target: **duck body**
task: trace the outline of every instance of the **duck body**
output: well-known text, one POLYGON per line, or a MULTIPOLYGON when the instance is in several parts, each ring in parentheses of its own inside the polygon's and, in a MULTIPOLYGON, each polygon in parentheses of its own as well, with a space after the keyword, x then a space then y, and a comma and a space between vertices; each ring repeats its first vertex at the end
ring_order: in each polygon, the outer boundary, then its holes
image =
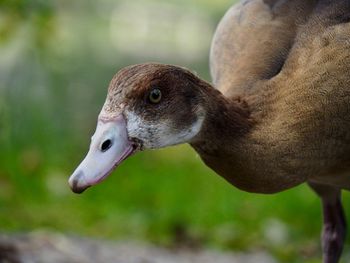
POLYGON ((341 190, 350 188, 350 0, 309 0, 245 0, 232 7, 221 21, 215 34, 210 55, 210 66, 214 85, 202 80, 188 70, 178 66, 150 63, 129 66, 119 71, 110 82, 106 101, 99 116, 96 131, 92 138, 88 154, 69 179, 69 184, 74 192, 79 193, 103 180, 125 159, 138 151, 165 147, 187 142, 196 150, 207 165, 233 185, 245 191, 270 194, 282 191, 306 182, 320 196, 323 209, 322 247, 324 263, 339 263, 346 234, 346 221, 341 202, 341 190))
MULTIPOLYGON (((231 101, 245 101, 252 125, 245 133, 237 137, 235 133, 231 139, 228 134, 227 143, 222 143, 221 154, 210 154, 210 147, 206 150, 199 144, 192 144, 205 163, 237 187, 250 192, 269 193, 279 192, 304 182, 315 182, 332 185, 339 188, 350 189, 350 87, 349 71, 350 67, 350 24, 344 23, 344 17, 349 16, 350 9, 348 1, 340 1, 323 5, 314 1, 274 1, 276 6, 269 6, 263 1, 257 0, 241 3, 230 9, 221 22, 214 38, 211 54, 211 69, 215 86, 231 101), (242 32, 252 34, 234 41, 234 36, 242 36, 242 32), (278 33, 288 25, 292 29, 284 34, 278 33), (304 10, 303 17, 296 16, 297 10, 304 10), (256 16, 256 22, 252 22, 250 14, 256 16), (257 15, 260 9, 262 16, 257 15), (225 29, 230 31, 225 35, 225 29), (270 31, 277 35, 271 35, 270 31)), ((219 144, 222 139, 221 131, 217 131, 219 144)))

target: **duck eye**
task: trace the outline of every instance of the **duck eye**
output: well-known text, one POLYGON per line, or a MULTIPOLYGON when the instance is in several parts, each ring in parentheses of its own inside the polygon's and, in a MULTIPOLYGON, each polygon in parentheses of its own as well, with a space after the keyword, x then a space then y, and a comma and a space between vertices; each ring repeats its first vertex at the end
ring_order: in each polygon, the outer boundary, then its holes
POLYGON ((161 99, 161 91, 158 89, 156 88, 152 90, 149 95, 149 99, 151 103, 159 103, 161 99))

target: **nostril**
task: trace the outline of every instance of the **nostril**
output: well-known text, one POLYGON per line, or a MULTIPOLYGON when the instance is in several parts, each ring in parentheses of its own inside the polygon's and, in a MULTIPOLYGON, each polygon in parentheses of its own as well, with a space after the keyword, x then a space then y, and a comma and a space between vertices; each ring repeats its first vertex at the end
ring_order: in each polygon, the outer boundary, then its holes
POLYGON ((106 152, 110 147, 111 149, 112 143, 113 142, 109 139, 107 139, 107 140, 103 142, 101 146, 101 150, 102 152, 106 152))

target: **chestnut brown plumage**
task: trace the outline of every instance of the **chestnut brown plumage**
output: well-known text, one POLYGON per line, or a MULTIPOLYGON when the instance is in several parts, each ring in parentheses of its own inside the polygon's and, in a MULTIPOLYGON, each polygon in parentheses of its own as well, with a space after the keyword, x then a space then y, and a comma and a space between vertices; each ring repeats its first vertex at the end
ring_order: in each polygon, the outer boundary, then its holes
POLYGON ((139 150, 162 147, 187 142, 196 150, 207 165, 232 184, 245 191, 263 193, 275 193, 306 182, 321 196, 324 212, 324 224, 322 240, 325 263, 335 263, 339 261, 346 232, 346 223, 340 199, 341 190, 350 188, 350 1, 302 0, 246 0, 232 7, 221 21, 215 34, 210 57, 213 86, 182 67, 152 63, 131 66, 119 71, 110 83, 107 99, 99 117, 99 123, 87 156, 69 180, 73 191, 80 192, 103 179, 124 159, 139 150), (156 99, 150 98, 150 94, 156 94, 156 99))

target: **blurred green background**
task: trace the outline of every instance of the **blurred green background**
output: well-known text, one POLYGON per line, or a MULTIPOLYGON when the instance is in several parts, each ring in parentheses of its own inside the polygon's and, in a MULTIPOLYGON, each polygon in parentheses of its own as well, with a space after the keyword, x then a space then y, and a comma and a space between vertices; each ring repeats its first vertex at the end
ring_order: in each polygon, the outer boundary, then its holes
MULTIPOLYGON (((44 229, 79 235, 112 239, 140 239, 167 246, 207 247, 237 251, 265 250, 272 254, 281 262, 318 262, 321 254, 319 240, 321 225, 320 201, 305 185, 276 195, 268 196, 245 193, 237 190, 204 166, 194 151, 187 145, 160 150, 140 153, 124 162, 105 182, 80 195, 72 194, 67 184, 68 177, 86 154, 91 136, 95 129, 96 119, 104 101, 108 84, 115 72, 130 64, 152 61, 181 65, 192 69, 209 81, 208 56, 211 39, 217 23, 226 10, 233 2, 229 0, 212 1, 208 0, 174 0, 170 1, 150 0, 49 1, 43 0, 0 0, 0 226, 2 232, 15 233, 44 229)), ((345 248, 345 261, 350 259, 349 241, 345 248)), ((350 195, 345 192, 344 202, 348 212, 350 195)))

